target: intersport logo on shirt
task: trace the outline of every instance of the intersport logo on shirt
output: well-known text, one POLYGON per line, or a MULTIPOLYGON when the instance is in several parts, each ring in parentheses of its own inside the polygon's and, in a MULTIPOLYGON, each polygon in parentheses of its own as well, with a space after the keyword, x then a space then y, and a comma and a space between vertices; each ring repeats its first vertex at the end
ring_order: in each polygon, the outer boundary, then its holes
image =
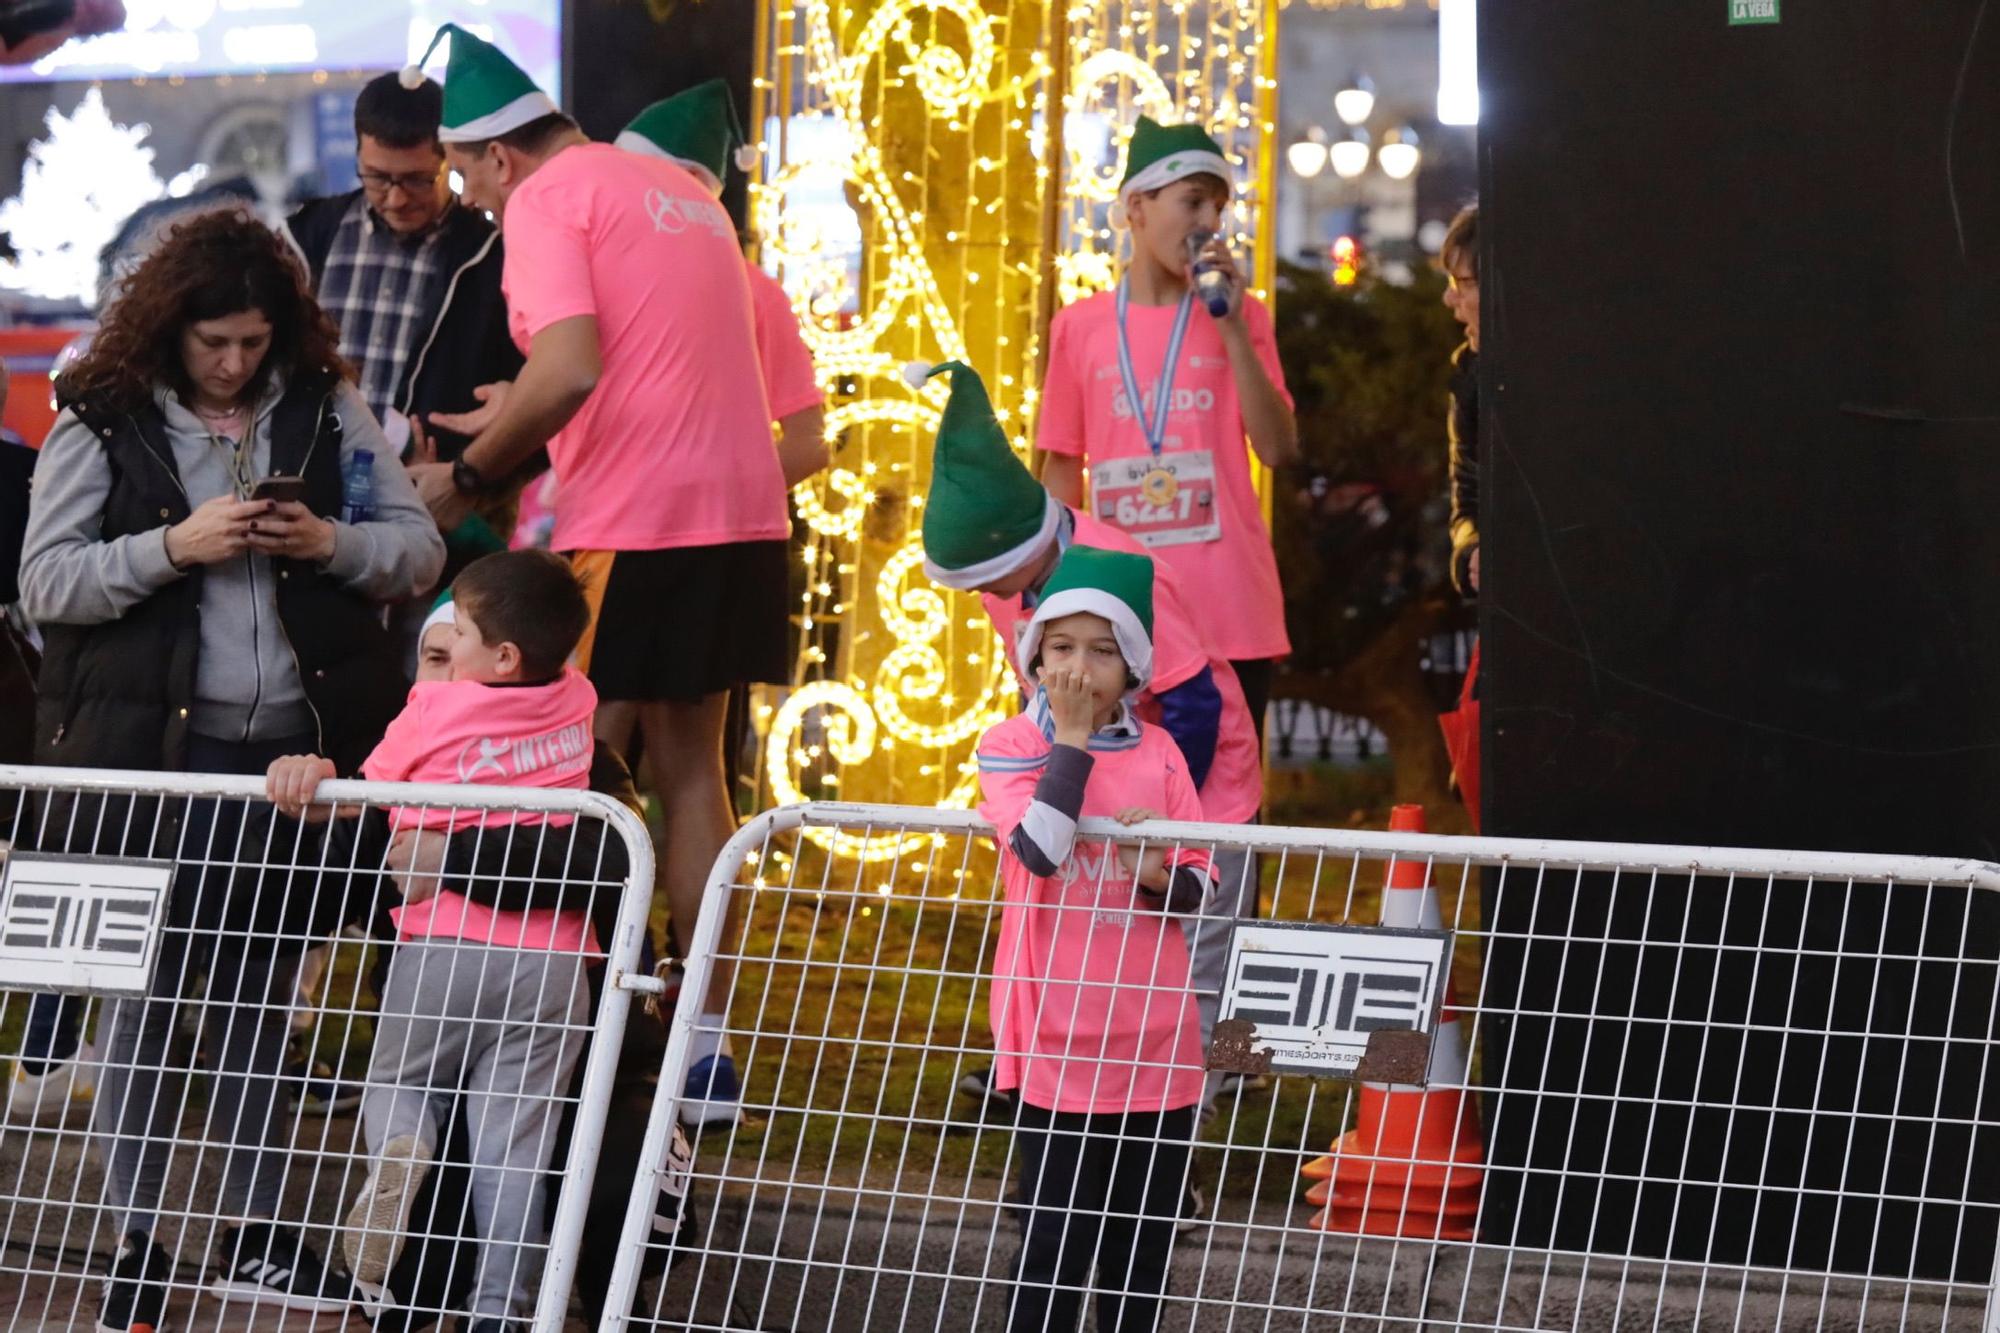
MULTIPOLYGON (((1178 388, 1173 391, 1169 412, 1174 413, 1196 411, 1208 412, 1215 409, 1214 391, 1206 388, 1178 388)), ((1113 393, 1112 404, 1113 415, 1121 420, 1133 418, 1129 394, 1122 387, 1113 393)), ((1157 385, 1154 390, 1146 395, 1146 411, 1151 414, 1157 411, 1158 391, 1157 385)))
POLYGON ((457 758, 456 769, 460 782, 473 782, 488 774, 500 779, 519 778, 546 769, 572 769, 588 761, 593 745, 589 724, 578 723, 527 738, 480 738, 468 741, 457 758))

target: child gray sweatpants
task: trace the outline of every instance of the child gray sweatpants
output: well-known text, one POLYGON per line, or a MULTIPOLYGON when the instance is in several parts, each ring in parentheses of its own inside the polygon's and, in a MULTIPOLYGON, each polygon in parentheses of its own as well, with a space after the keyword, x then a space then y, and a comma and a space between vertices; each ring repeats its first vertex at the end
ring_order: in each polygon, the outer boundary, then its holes
POLYGON ((432 939, 402 942, 393 958, 382 997, 362 1110, 367 1147, 373 1155, 398 1136, 414 1136, 434 1153, 456 1097, 464 1096, 474 1219, 480 1238, 472 1314, 483 1317, 527 1314, 545 1260, 544 1179, 573 1070, 584 1042, 588 1009, 583 960, 577 955, 432 939))

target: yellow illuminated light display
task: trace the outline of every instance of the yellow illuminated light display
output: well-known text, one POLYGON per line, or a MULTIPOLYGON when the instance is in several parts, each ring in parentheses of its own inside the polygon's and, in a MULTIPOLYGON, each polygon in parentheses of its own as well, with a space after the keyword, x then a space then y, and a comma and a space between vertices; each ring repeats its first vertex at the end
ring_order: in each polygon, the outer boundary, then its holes
MULTIPOLYGON (((1002 649, 975 598, 936 587, 922 573, 920 531, 932 439, 946 391, 942 378, 914 391, 900 374, 907 361, 966 360, 985 376, 1001 423, 1027 458, 1045 324, 1054 307, 1110 284, 1120 240, 1106 221, 1130 124, 1138 113, 1204 122, 1241 168, 1232 232, 1268 288, 1269 256, 1256 244, 1271 185, 1274 93, 1270 80, 1276 0, 1164 3, 1100 0, 762 0, 756 118, 764 139, 762 177, 752 186, 752 222, 762 253, 791 293, 827 395, 832 467, 793 492, 806 539, 797 547, 798 649, 792 684, 757 699, 763 782, 772 800, 839 799, 963 807, 976 801, 975 740, 1017 705, 1002 649), (1050 107, 1066 132, 1049 142, 1050 107)), ((841 855, 879 861, 913 850, 899 837, 824 833, 814 840, 841 855)))

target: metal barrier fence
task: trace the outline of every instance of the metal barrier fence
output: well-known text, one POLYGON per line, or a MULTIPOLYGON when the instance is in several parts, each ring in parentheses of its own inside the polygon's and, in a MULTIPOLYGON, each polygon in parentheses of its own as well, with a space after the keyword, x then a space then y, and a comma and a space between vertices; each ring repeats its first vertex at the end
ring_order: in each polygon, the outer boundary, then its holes
POLYGON ((769 811, 744 827, 718 863, 693 943, 644 1150, 606 1313, 604 1329, 1066 1329, 1092 1304, 1099 1328, 1194 1329, 2000 1328, 1994 1285, 2000 1202, 2000 1063, 1993 1060, 2000 959, 2000 868, 1947 860, 1435 837, 1415 834, 1084 821, 1061 906, 1040 935, 1004 898, 990 829, 964 813, 828 804, 769 811), (1240 931, 1207 1060, 1187 1055, 1185 991, 1172 936, 1134 910, 1130 869, 1105 846, 1254 854, 1266 929, 1240 931), (1124 1090, 1095 1110, 1183 1108, 1202 1079, 1240 1070, 1190 1136, 1187 1115, 1065 1120, 968 1096, 996 1051, 1046 1105, 1071 1099, 1036 1063, 1068 1056, 1124 1090), (700 1012, 719 969, 733 969, 726 1030, 745 1079, 745 1121, 690 1130, 685 1152, 669 1153, 700 1012), (1046 974, 1064 933, 1115 950, 1116 981, 1058 986, 1046 974), (1112 1017, 1165 1004, 1174 1039, 1123 1043, 1112 1017), (655 1197, 660 1185, 686 1190, 695 1208, 677 1234, 661 1234, 655 1197), (1035 1238, 1039 1286, 1017 1280, 1024 1229, 1035 1238), (1402 932, 1305 931, 1299 923, 1375 925, 1385 914, 1402 932), (1455 995, 1436 996, 1449 957, 1455 995), (1193 1216, 1183 1182, 1207 1197, 1193 1216))
MULTIPOLYGON (((0 1146, 0 1326, 10 1330, 170 1323, 172 1327, 307 1327, 359 1304, 377 1329, 430 1327, 445 1315, 507 1319, 499 1327, 561 1329, 577 1282, 579 1248, 621 1055, 629 1062, 631 992, 659 987, 640 969, 653 886, 653 850, 643 825, 618 803, 592 793, 330 782, 320 792, 338 811, 324 824, 289 820, 265 801, 263 778, 0 767, 0 836, 7 849, 0 893, 0 1055, 52 1058, 14 1066, 0 1146)), ((623 1161, 607 1163, 621 1204, 630 1178, 623 1161)), ((657 1069, 659 1041, 639 1057, 657 1069)))

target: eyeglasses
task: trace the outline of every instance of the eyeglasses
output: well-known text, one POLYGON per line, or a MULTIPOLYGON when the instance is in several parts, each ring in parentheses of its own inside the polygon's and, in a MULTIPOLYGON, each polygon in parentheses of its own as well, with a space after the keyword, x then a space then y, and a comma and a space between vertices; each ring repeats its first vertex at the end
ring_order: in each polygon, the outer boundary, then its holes
POLYGON ((372 195, 385 196, 393 189, 400 188, 406 193, 413 196, 434 188, 441 168, 433 171, 392 174, 363 169, 356 172, 365 191, 372 195))
POLYGON ((1455 292, 1469 290, 1476 290, 1479 286, 1479 278, 1475 275, 1463 275, 1447 272, 1446 276, 1448 288, 1455 292))

